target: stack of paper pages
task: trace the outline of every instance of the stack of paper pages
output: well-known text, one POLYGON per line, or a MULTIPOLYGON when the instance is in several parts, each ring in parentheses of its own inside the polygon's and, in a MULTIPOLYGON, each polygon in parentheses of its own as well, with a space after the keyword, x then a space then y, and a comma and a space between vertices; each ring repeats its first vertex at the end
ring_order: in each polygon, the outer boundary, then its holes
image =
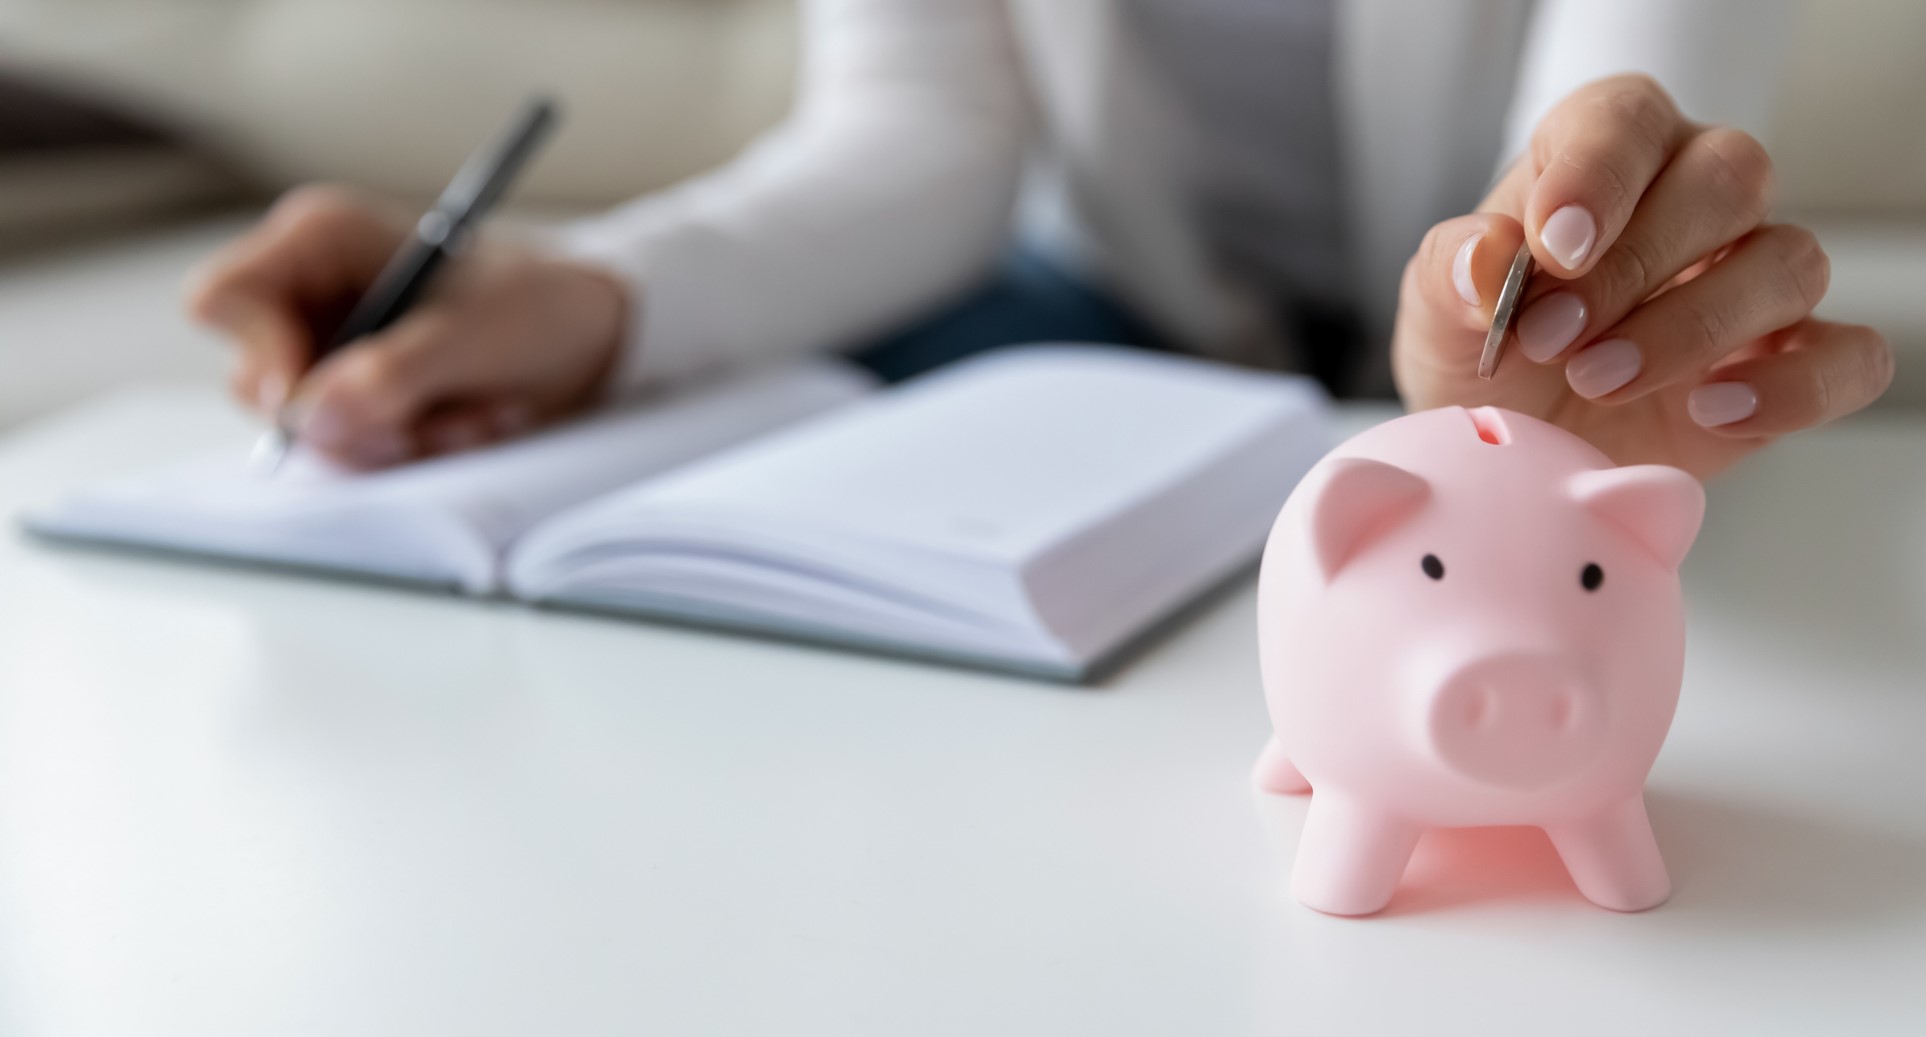
POLYGON ((456 588, 465 593, 695 622, 1074 679, 1093 676, 1155 624, 1253 561, 1285 496, 1330 443, 1322 394, 1306 380, 1148 352, 1063 345, 998 352, 886 392, 835 361, 775 371, 641 403, 493 449, 360 476, 300 456, 271 480, 247 469, 244 447, 84 490, 29 516, 29 528, 50 538, 124 545, 456 588))

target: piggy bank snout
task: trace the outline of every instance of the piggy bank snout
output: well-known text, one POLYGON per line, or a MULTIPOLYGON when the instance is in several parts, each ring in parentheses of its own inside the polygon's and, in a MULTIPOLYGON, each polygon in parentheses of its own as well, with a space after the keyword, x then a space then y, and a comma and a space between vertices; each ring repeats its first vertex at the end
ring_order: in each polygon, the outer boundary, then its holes
POLYGON ((1573 772, 1589 761, 1604 740, 1605 726, 1600 701, 1569 664, 1553 656, 1507 655, 1476 660, 1447 675, 1430 702, 1428 736, 1438 757, 1447 768, 1484 783, 1518 789, 1541 787, 1573 772))

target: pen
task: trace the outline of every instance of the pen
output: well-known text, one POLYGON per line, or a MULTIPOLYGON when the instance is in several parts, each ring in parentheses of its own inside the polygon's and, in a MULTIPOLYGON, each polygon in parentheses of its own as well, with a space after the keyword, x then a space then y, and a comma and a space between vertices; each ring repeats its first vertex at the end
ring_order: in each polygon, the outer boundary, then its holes
MULTIPOLYGON (((351 343, 383 330, 401 318, 418 299, 446 257, 459 248, 471 228, 487 215, 547 136, 558 117, 555 102, 542 96, 531 100, 502 135, 469 158, 357 302, 339 329, 316 349, 311 362, 316 363, 351 343)), ((282 404, 272 425, 257 441, 250 464, 266 475, 278 470, 296 438, 290 406, 282 404)))

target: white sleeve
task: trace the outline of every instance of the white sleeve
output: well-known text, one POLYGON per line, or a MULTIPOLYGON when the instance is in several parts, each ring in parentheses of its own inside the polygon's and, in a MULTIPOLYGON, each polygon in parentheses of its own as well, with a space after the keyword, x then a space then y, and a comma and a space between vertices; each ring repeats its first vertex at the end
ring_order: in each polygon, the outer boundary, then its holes
POLYGON ((793 115, 728 166, 578 225, 563 236, 563 251, 613 268, 629 282, 633 305, 617 386, 852 343, 964 290, 989 270, 1009 234, 1031 120, 1028 95, 1004 0, 805 0, 802 78, 793 115))
POLYGON ((1557 103, 1583 84, 1617 73, 1635 71, 1651 75, 1671 93, 1689 119, 1736 126, 1763 138, 1769 126, 1772 96, 1789 51, 1793 13, 1790 0, 1539 0, 1533 17, 1506 126, 1506 145, 1500 168, 1525 149, 1538 122, 1557 103))

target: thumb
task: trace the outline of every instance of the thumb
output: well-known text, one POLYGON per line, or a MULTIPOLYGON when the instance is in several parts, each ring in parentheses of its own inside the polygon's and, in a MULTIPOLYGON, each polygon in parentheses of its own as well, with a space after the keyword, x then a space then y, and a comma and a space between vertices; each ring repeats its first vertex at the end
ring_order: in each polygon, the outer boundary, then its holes
MULTIPOLYGON (((1394 372, 1405 403, 1416 409, 1492 398, 1493 386, 1475 379, 1478 361, 1506 275, 1525 236, 1517 220, 1503 214, 1477 213, 1445 221, 1433 227, 1405 267, 1393 340, 1394 372)), ((1501 366, 1500 379, 1508 377, 1501 366)))
POLYGON ((1513 217, 1492 213, 1476 213, 1447 220, 1433 227, 1407 265, 1402 293, 1405 309, 1418 311, 1400 315, 1414 319, 1414 329, 1439 346, 1473 339, 1481 347, 1484 332, 1488 329, 1509 268, 1524 239, 1523 227, 1513 217))

